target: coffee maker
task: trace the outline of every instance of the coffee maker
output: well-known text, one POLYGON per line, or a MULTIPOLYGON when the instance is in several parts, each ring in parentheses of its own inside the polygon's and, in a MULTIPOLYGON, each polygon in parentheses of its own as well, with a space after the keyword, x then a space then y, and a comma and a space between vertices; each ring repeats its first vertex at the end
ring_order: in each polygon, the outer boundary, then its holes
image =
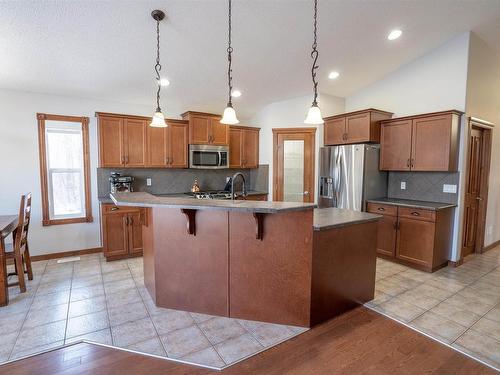
POLYGON ((116 172, 112 172, 110 177, 109 178, 111 189, 111 193, 126 192, 133 192, 132 182, 134 181, 134 177, 128 176, 121 176, 121 174, 116 172))

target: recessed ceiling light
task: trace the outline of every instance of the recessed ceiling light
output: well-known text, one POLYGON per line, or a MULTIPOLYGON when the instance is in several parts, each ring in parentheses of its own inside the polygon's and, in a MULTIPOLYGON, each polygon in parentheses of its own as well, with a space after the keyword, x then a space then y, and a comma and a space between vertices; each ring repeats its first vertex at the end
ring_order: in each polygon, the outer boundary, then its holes
POLYGON ((387 37, 388 40, 393 40, 397 39, 402 35, 402 31, 399 29, 395 29, 391 31, 387 37))
POLYGON ((334 79, 338 78, 340 74, 338 73, 340 72, 334 71, 333 71, 329 73, 328 78, 333 80, 334 79))
POLYGON ((166 78, 161 78, 159 83, 160 83, 161 86, 168 86, 170 85, 170 81, 166 78))
POLYGON ((242 95, 241 91, 237 90, 233 90, 231 93, 231 96, 236 98, 241 96, 242 95))

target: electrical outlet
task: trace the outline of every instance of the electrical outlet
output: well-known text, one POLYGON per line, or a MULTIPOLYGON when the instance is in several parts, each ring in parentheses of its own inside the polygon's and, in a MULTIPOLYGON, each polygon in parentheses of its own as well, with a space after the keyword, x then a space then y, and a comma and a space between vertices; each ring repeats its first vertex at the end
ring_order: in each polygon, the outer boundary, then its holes
POLYGON ((146 181, 147 186, 151 186, 152 185, 152 181, 151 178, 147 178, 146 181))
POLYGON ((401 190, 406 190, 406 181, 401 181, 401 190))
POLYGON ((443 192, 446 193, 451 193, 456 194, 457 192, 457 185, 448 184, 444 184, 443 187, 443 192))

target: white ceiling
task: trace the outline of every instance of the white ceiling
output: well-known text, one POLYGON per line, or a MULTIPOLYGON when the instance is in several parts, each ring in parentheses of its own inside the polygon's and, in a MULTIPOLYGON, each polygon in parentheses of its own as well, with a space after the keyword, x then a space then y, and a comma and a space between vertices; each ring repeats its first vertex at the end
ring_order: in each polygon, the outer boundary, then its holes
MULTIPOLYGON (((153 69, 155 54, 155 24, 150 15, 151 10, 158 8, 167 12, 167 20, 161 23, 161 52, 164 75, 170 79, 171 85, 163 90, 162 101, 169 118, 180 114, 171 112, 192 109, 222 112, 226 102, 226 76, 227 0, 106 1, 0 1, 0 88, 111 100, 150 105, 154 109, 155 86, 153 69)), ((319 88, 321 92, 339 96, 347 96, 460 33, 481 28, 481 38, 500 48, 500 35, 490 35, 484 25, 500 24, 500 0, 319 0, 319 88), (405 33, 396 42, 387 42, 386 35, 393 27, 400 27, 405 33), (338 70, 342 75, 333 82, 327 78, 330 70, 338 70)), ((262 106, 273 101, 307 94, 311 92, 309 51, 312 40, 312 0, 233 0, 234 86, 244 93, 234 103, 242 117, 248 117, 262 106)))

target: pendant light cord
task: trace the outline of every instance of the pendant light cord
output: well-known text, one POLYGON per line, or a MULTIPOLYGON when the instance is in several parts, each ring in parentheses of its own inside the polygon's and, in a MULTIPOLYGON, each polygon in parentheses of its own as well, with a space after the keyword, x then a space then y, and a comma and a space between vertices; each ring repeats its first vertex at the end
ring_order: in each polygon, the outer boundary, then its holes
POLYGON ((317 0, 314 0, 314 35, 312 47, 311 58, 313 58, 313 62, 311 71, 312 75, 313 86, 314 92, 314 97, 312 105, 317 107, 317 99, 318 95, 317 90, 318 83, 316 79, 316 71, 318 68, 317 62, 319 55, 317 48, 317 0))
POLYGON ((232 1, 228 0, 228 46, 227 50, 228 54, 228 90, 229 88, 228 97, 228 106, 232 106, 232 95, 231 97, 232 91, 232 55, 233 49, 231 45, 232 39, 231 40, 232 30, 231 22, 232 10, 232 6, 231 8, 232 1))
POLYGON ((161 81, 160 73, 161 69, 160 58, 160 33, 159 28, 160 20, 157 20, 157 29, 156 27, 157 35, 157 52, 156 63, 154 68, 156 72, 156 76, 158 85, 156 98, 157 104, 157 112, 161 112, 160 103, 160 97, 161 81))

